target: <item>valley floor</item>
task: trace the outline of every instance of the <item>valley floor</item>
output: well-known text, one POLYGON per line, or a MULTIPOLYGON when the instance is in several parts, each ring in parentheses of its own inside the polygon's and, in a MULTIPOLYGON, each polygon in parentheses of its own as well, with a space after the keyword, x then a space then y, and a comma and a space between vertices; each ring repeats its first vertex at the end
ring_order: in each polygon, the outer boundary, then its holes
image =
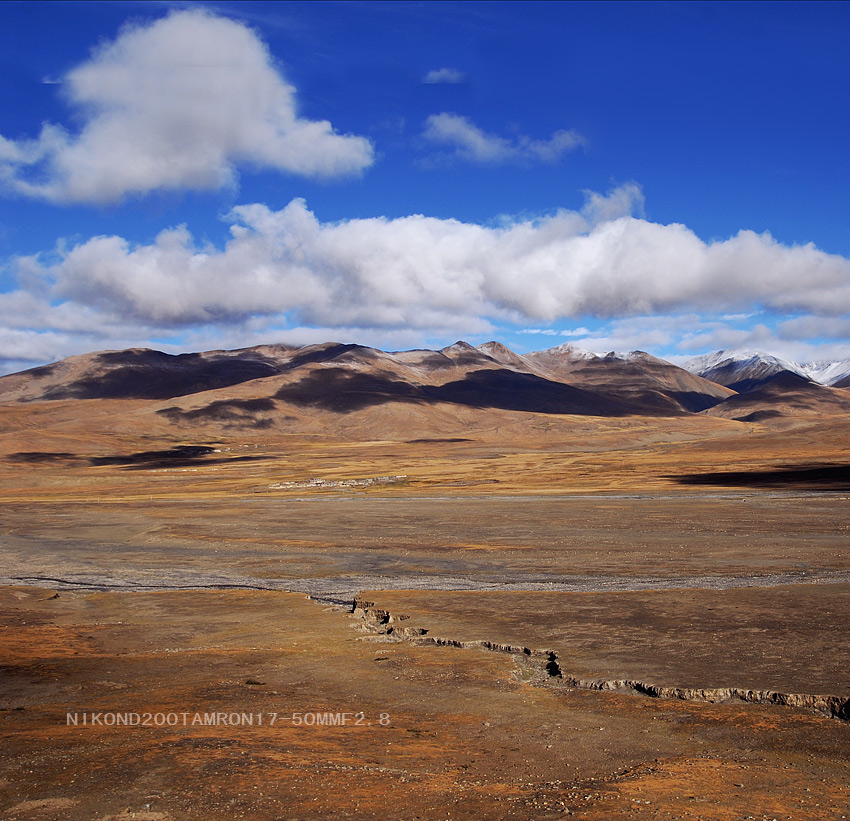
POLYGON ((577 421, 588 428, 557 440, 454 436, 422 443, 292 439, 163 440, 91 436, 70 449, 71 433, 21 433, 0 439, 8 456, 0 481, 0 628, 2 745, 0 815, 12 819, 176 819, 473 818, 841 819, 850 816, 850 688, 846 625, 850 619, 850 488, 844 478, 846 427, 842 420, 817 420, 771 428, 712 419, 704 436, 692 420, 636 421, 631 432, 622 423, 577 421), (180 465, 113 460, 94 464, 72 458, 158 453, 190 445, 216 448, 180 465), (382 476, 408 477, 389 484, 303 485, 314 476, 333 481, 382 476))

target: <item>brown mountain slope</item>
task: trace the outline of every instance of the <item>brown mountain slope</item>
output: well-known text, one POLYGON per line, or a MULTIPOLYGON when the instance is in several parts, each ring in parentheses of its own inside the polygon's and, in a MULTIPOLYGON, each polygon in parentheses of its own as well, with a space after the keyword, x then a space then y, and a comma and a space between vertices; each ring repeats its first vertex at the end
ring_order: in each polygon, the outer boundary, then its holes
POLYGON ((147 429, 152 436, 183 436, 199 428, 212 442, 220 432, 251 435, 257 431, 378 438, 463 436, 476 429, 494 430, 513 425, 521 413, 539 420, 555 417, 689 416, 698 412, 725 419, 756 422, 778 417, 845 414, 850 408, 848 391, 823 387, 789 374, 781 374, 743 396, 645 353, 599 356, 564 346, 521 356, 495 341, 475 348, 462 341, 443 349, 389 352, 358 345, 331 342, 297 348, 275 345, 174 356, 146 349, 94 353, 0 378, 0 401, 10 408, 3 416, 3 430, 23 432, 48 427, 61 441, 70 430, 103 425, 114 432, 147 429))
POLYGON ((280 346, 262 346, 241 350, 172 355, 149 349, 99 352, 71 357, 56 363, 0 378, 0 401, 86 399, 161 399, 231 386, 246 381, 279 373, 296 349, 280 346))
POLYGON ((571 370, 551 352, 523 357, 494 342, 477 349, 461 341, 439 351, 386 352, 358 345, 331 343, 303 347, 267 346, 237 350, 175 355, 144 349, 93 353, 0 379, 0 401, 55 401, 73 399, 132 399, 163 400, 220 392, 202 405, 176 406, 170 417, 175 421, 185 412, 226 422, 268 423, 265 415, 279 410, 280 405, 345 413, 390 402, 421 405, 444 404, 537 413, 617 416, 633 414, 667 415, 702 409, 729 394, 722 389, 654 358, 623 360, 597 357, 571 370), (235 387, 250 384, 248 392, 235 387))
POLYGON ((596 356, 567 344, 549 350, 528 354, 523 358, 542 374, 611 397, 615 396, 644 413, 698 412, 710 407, 733 395, 734 391, 695 375, 666 361, 639 351, 624 355, 610 353, 604 356, 596 356))
POLYGON ((844 415, 850 412, 850 393, 844 389, 825 387, 787 371, 781 371, 745 393, 733 395, 706 411, 707 415, 748 422, 759 422, 776 417, 789 416, 844 415))

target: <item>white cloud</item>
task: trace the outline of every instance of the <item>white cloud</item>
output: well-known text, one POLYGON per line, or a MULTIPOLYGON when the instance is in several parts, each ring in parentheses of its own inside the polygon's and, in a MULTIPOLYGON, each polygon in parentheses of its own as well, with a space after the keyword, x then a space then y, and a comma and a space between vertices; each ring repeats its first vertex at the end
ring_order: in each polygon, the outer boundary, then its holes
MULTIPOLYGON (((135 321, 174 326, 196 323, 241 321, 251 316, 291 313, 310 325, 431 328, 465 324, 472 329, 478 318, 490 314, 534 316, 550 320, 569 308, 563 296, 554 292, 548 257, 553 253, 568 256, 572 250, 563 244, 580 241, 590 224, 583 214, 565 211, 543 220, 493 228, 417 215, 398 219, 359 219, 322 225, 300 199, 277 212, 257 204, 238 207, 230 214, 232 239, 222 251, 197 246, 185 225, 162 231, 151 245, 134 246, 119 236, 99 236, 69 248, 57 247, 61 262, 41 265, 41 279, 53 282, 53 297, 135 321)), ((32 282, 38 281, 37 261, 27 257, 20 262, 32 282)), ((625 200, 617 190, 611 196, 619 202, 625 200)))
POLYGON ((312 336, 302 329, 317 328, 328 338, 427 339, 490 334, 494 323, 528 326, 542 336, 559 333, 592 350, 671 350, 696 353, 723 347, 760 347, 789 356, 796 349, 812 358, 808 340, 845 334, 850 307, 850 260, 809 246, 782 246, 769 235, 743 231, 725 241, 703 242, 683 225, 662 225, 623 213, 642 207, 641 189, 630 183, 603 197, 589 193, 585 209, 487 226, 415 215, 397 219, 373 218, 322 224, 300 199, 277 212, 259 204, 239 206, 230 215, 232 239, 220 250, 197 242, 185 225, 167 229, 150 244, 134 244, 118 236, 99 236, 75 245, 61 243, 46 255, 18 259, 20 290, 0 296, 0 324, 25 331, 39 328, 91 340, 94 327, 103 338, 148 338, 199 332, 229 338, 271 339, 312 336), (561 321, 590 317, 609 321, 604 330, 546 328, 561 321), (804 314, 771 331, 778 318, 804 314), (742 315, 754 313, 749 328, 741 328, 742 315))
POLYGON ((806 315, 783 321, 778 327, 779 335, 786 340, 800 340, 816 338, 835 339, 850 339, 850 317, 829 317, 806 315))
POLYGON ((644 216, 644 197, 642 189, 636 182, 632 181, 616 187, 606 195, 589 190, 584 191, 586 202, 581 214, 592 224, 595 225, 617 219, 623 216, 644 216))
POLYGON ((563 211, 542 219, 492 227, 416 215, 397 219, 373 218, 322 224, 299 199, 277 212, 258 204, 237 207, 230 215, 232 238, 222 251, 198 247, 185 225, 163 231, 151 245, 134 246, 119 237, 97 237, 68 249, 56 249, 62 261, 42 268, 54 285, 54 296, 134 319, 167 325, 239 320, 249 316, 293 312, 310 324, 428 327, 452 317, 503 316, 552 321, 565 317, 617 317, 696 308, 717 312, 760 305, 778 311, 801 310, 820 315, 840 315, 850 311, 850 260, 807 246, 785 247, 768 235, 744 231, 727 240, 705 244, 683 225, 661 225, 625 215, 595 223, 599 210, 615 213, 636 200, 633 188, 610 192, 611 208, 592 196, 584 213, 563 211))
POLYGON ((155 190, 213 189, 234 184, 239 166, 270 169, 309 177, 330 178, 357 174, 374 162, 372 143, 363 137, 337 134, 330 122, 306 120, 298 116, 294 88, 282 77, 261 39, 247 26, 197 9, 175 12, 150 24, 125 28, 115 40, 97 49, 90 59, 64 77, 63 90, 83 125, 78 134, 57 125, 45 124, 37 139, 14 141, 0 137, 0 183, 9 191, 57 202, 105 203, 155 190))
POLYGON ((425 84, 459 84, 465 81, 465 74, 457 69, 444 67, 444 68, 432 70, 427 73, 423 81, 425 84))
POLYGON ((773 333, 769 327, 761 322, 750 328, 741 328, 719 324, 690 335, 680 343, 680 348, 694 353, 707 352, 718 350, 729 350, 744 349, 759 350, 771 340, 775 338, 773 333))
POLYGON ((485 132, 467 118, 456 114, 444 112, 427 117, 422 135, 423 139, 429 143, 447 149, 450 157, 477 163, 500 164, 515 162, 539 162, 553 164, 560 160, 563 154, 585 144, 585 139, 575 131, 558 130, 549 139, 537 140, 522 135, 509 139, 485 132))
POLYGON ((720 317, 721 320, 728 321, 738 321, 748 319, 756 315, 752 312, 747 312, 743 313, 731 314, 726 314, 720 317))
POLYGON ((575 342, 579 347, 601 353, 612 351, 622 352, 636 350, 651 351, 676 349, 687 352, 680 355, 664 355, 668 359, 678 364, 690 358, 696 353, 728 348, 737 348, 747 344, 756 348, 764 344, 773 345, 774 336, 766 325, 758 323, 753 328, 745 329, 729 326, 723 316, 689 313, 637 316, 614 320, 593 332, 589 331, 575 342))
POLYGON ((65 348, 70 340, 68 336, 49 331, 45 332, 0 328, 0 359, 15 361, 37 362, 46 361, 56 358, 57 353, 65 348))

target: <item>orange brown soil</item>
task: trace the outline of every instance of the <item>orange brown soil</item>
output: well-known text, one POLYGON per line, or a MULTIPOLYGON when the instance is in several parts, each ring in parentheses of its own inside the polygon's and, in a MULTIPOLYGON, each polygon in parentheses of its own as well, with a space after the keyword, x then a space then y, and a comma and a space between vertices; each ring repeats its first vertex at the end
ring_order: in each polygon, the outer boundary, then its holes
POLYGON ((406 629, 425 629, 429 637, 445 637, 463 642, 485 641, 554 651, 564 674, 585 679, 637 680, 666 687, 718 689, 737 688, 796 694, 832 695, 850 700, 850 648, 840 639, 850 618, 850 584, 809 584, 766 588, 653 590, 644 592, 590 593, 364 591, 360 599, 403 620, 392 622, 406 629))
POLYGON ((61 593, 35 588, 5 588, 2 597, 4 671, 2 805, 4 817, 21 819, 110 818, 172 819, 455 818, 618 818, 840 818, 848 813, 848 725, 791 709, 660 701, 619 694, 550 689, 534 684, 510 656, 484 651, 412 646, 355 631, 350 616, 295 595, 252 591, 207 591, 127 594, 61 593), (67 713, 189 713, 263 714, 263 726, 68 726, 67 713), (270 715, 358 713, 366 720, 361 726, 297 726, 281 718, 271 726, 270 715))

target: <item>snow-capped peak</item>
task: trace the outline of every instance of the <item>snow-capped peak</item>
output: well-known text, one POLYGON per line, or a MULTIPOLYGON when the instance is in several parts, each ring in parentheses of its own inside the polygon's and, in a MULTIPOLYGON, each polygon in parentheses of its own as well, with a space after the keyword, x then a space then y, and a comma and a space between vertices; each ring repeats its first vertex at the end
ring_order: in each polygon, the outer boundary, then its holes
POLYGON ((850 378, 850 359, 831 362, 824 362, 802 363, 799 366, 804 373, 812 380, 829 386, 850 378))
POLYGON ((597 354, 583 349, 569 342, 566 342, 562 344, 536 353, 544 354, 563 355, 568 356, 573 359, 583 359, 590 360, 599 358, 597 354))
POLYGON ((789 372, 808 380, 815 381, 805 369, 796 363, 759 351, 733 350, 725 350, 696 357, 684 363, 683 368, 702 377, 728 386, 747 380, 762 380, 784 371, 789 372))
POLYGON ((441 348, 439 352, 445 355, 458 354, 463 353, 476 352, 476 349, 471 345, 463 340, 459 340, 451 345, 441 348))
POLYGON ((605 354, 603 358, 610 359, 615 359, 626 362, 658 363, 664 361, 652 355, 640 350, 634 350, 629 352, 611 351, 605 354))

